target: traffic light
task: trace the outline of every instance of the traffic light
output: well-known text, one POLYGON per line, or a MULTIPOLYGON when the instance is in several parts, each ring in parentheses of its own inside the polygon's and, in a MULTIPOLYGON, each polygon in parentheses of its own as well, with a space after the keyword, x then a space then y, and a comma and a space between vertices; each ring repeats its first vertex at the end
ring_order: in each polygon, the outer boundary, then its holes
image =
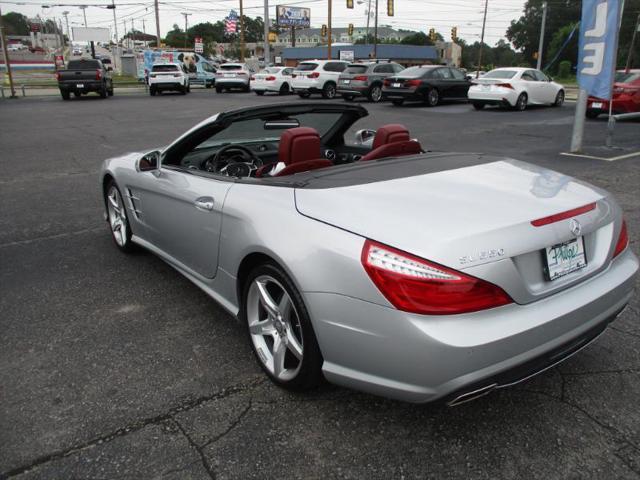
POLYGON ((457 27, 453 26, 451 30, 451 38, 454 43, 457 39, 457 27))
POLYGON ((354 3, 353 0, 346 0, 346 8, 351 9, 355 8, 354 7, 354 3))
POLYGON ((387 15, 390 16, 394 16, 394 0, 387 0, 387 15))
POLYGON ((354 27, 354 26, 351 22, 348 26, 348 35, 351 36, 353 35, 354 27))
POLYGON ((323 24, 321 28, 321 35, 322 37, 326 37, 327 35, 327 25, 325 24, 323 24))
POLYGON ((429 31, 429 37, 431 41, 431 42, 435 43, 436 39, 437 39, 435 29, 433 28, 432 27, 429 31))

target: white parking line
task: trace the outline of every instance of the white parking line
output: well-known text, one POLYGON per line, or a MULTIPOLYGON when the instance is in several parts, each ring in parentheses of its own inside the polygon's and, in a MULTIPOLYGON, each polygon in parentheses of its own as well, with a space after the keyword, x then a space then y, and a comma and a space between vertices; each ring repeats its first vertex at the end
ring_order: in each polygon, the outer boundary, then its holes
POLYGON ((637 156, 640 156, 640 151, 634 152, 614 157, 601 157, 583 154, 572 153, 568 152, 561 152, 560 155, 561 155, 586 158, 612 162, 615 161, 630 158, 637 156))

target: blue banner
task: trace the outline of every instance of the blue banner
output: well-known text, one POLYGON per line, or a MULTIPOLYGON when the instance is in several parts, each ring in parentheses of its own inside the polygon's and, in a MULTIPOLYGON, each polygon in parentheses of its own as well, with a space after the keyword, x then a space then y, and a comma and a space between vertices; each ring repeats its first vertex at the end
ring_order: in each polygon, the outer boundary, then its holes
POLYGON ((610 99, 612 86, 616 67, 617 42, 620 18, 621 0, 583 0, 582 7, 582 16, 580 32, 578 68, 578 83, 580 88, 586 90, 589 95, 604 99, 610 99))

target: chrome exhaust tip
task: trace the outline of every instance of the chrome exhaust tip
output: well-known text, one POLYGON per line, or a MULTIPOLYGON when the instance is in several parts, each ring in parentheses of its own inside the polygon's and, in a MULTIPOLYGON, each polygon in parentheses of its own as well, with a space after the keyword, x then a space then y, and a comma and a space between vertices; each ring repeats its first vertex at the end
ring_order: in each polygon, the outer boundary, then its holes
POLYGON ((450 401, 445 404, 449 407, 452 407, 460 405, 477 399, 486 395, 496 388, 499 384, 494 383, 469 392, 467 392, 462 394, 450 401))

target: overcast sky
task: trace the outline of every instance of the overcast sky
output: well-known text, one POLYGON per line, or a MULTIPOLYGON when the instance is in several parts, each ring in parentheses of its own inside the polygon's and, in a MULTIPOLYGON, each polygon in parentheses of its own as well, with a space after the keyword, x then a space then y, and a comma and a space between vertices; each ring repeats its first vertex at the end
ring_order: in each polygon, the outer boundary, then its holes
MULTIPOLYGON (((395 17, 386 16, 386 0, 379 0, 379 24, 427 32, 432 26, 448 40, 451 26, 458 26, 458 36, 470 42, 479 40, 481 32, 484 0, 395 0, 395 17)), ((180 12, 193 14, 188 17, 189 25, 208 21, 212 23, 225 17, 232 8, 238 10, 240 0, 212 0, 205 2, 190 0, 160 0, 160 13, 161 33, 163 37, 176 23, 184 29, 184 18, 180 12)), ((68 10, 70 26, 83 24, 82 10, 77 7, 83 0, 49 0, 15 0, 22 5, 0 0, 3 12, 16 11, 31 17, 39 14, 45 18, 62 17, 62 11, 68 10), (40 4, 66 4, 66 5, 43 9, 40 4)), ((493 45, 503 36, 511 20, 519 18, 526 0, 489 0, 485 41, 493 45)), ((144 20, 147 33, 155 34, 155 21, 152 1, 138 0, 116 0, 119 36, 123 31, 123 20, 127 20, 127 31, 131 28, 132 19, 137 30, 142 30, 144 20)), ((369 0, 363 0, 352 10, 346 9, 346 0, 333 0, 333 27, 345 27, 350 23, 359 26, 366 26, 366 10, 369 0)), ((289 2, 270 0, 270 18, 274 15, 276 3, 310 7, 312 26, 319 26, 327 21, 328 0, 293 0, 289 2)), ((88 25, 113 28, 113 11, 90 5, 86 10, 88 25)), ((245 16, 263 16, 264 0, 244 0, 245 16)), ((92 1, 103 5, 106 0, 87 0, 88 5, 92 1)), ((375 10, 375 0, 371 0, 372 10, 375 10)))

